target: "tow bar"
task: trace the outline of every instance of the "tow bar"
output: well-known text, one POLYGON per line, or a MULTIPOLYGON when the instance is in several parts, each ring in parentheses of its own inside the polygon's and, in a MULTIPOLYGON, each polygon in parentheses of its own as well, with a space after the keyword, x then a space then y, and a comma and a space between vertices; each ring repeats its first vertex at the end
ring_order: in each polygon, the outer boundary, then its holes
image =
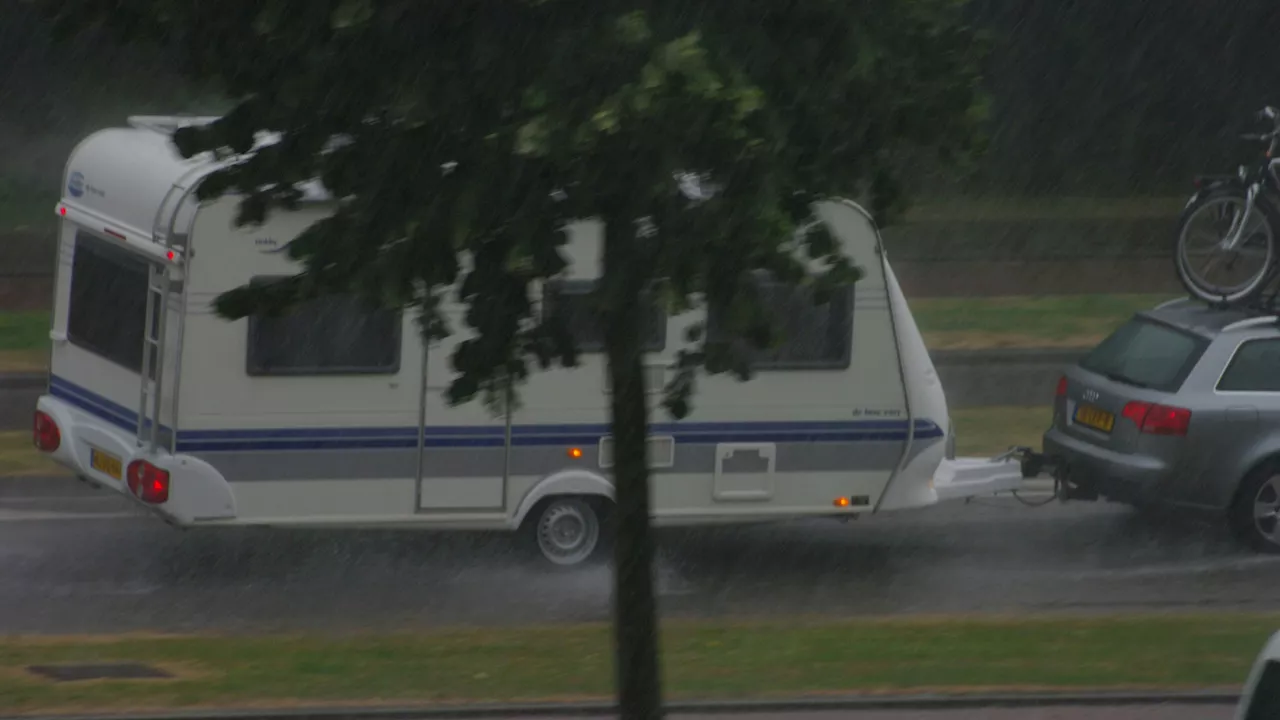
MULTIPOLYGON (((1065 464, 1058 458, 1041 453, 1025 446, 1014 446, 992 460, 998 461, 1012 459, 1018 460, 1023 478, 1028 479, 1040 477, 1047 474, 1053 481, 1053 498, 1065 503, 1068 499, 1084 499, 1084 495, 1073 492, 1075 488, 1068 482, 1065 464)), ((1019 497, 1024 504, 1032 504, 1019 497)), ((1013 495, 1018 498, 1017 491, 1013 495)), ((1040 505, 1046 503, 1034 503, 1040 505)))

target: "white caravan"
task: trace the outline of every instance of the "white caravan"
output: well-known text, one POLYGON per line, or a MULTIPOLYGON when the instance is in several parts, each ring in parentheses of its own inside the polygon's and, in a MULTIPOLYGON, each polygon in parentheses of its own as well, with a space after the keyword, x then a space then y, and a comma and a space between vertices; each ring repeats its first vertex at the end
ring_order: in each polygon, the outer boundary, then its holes
MULTIPOLYGON (((226 321, 213 314, 211 300, 234 287, 299 271, 281 249, 332 207, 320 192, 295 212, 275 212, 262 227, 235 228, 236 197, 200 204, 193 190, 218 165, 209 157, 183 160, 169 142, 173 128, 195 119, 134 117, 129 126, 93 133, 74 150, 66 169, 61 215, 48 392, 37 401, 35 443, 88 482, 125 495, 177 526, 372 527, 521 530, 556 565, 575 565, 598 553, 601 520, 611 503, 608 391, 598 328, 579 312, 599 267, 600 224, 586 220, 570 228, 570 268, 553 290, 581 344, 580 366, 537 373, 520 389, 517 406, 495 416, 481 401, 449 408, 440 397, 452 374, 448 359, 460 335, 425 349, 411 312, 368 310, 348 297, 313 302, 287 316, 226 321)), ((759 358, 755 378, 744 384, 728 376, 701 377, 691 417, 671 423, 655 409, 650 441, 651 493, 655 524, 741 522, 803 516, 837 516, 925 507, 944 499, 1015 489, 1022 477, 1017 460, 948 459, 951 429, 943 390, 869 215, 851 202, 825 202, 817 210, 866 276, 823 307, 766 283, 772 305, 787 317, 788 344, 759 358)), ((703 318, 699 311, 668 317, 655 306, 648 341, 648 387, 658 396, 689 324, 703 318)), ((462 307, 445 308, 457 329, 462 307)))

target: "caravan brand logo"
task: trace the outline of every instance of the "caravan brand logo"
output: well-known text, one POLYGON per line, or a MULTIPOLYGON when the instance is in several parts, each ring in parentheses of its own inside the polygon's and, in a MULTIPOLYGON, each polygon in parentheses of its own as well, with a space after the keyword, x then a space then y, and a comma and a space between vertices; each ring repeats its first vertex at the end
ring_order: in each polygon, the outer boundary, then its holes
POLYGON ((83 196, 85 187, 84 175, 78 171, 70 174, 67 188, 70 195, 77 198, 83 196))
POLYGON ((280 244, 275 238, 269 237, 254 238, 254 245, 260 253, 269 254, 277 254, 283 252, 287 249, 287 244, 280 244))

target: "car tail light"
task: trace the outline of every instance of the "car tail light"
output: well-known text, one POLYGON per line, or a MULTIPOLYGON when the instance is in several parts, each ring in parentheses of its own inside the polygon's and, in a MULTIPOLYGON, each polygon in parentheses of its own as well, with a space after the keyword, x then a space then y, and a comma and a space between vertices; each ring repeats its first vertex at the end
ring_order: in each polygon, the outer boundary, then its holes
POLYGON ((59 429, 52 417, 41 411, 36 411, 34 415, 33 428, 33 438, 35 446, 43 452, 51 453, 59 449, 61 438, 59 429))
POLYGON ((163 504, 169 500, 170 476, 168 471, 157 467, 144 460, 136 460, 129 464, 126 477, 129 490, 144 502, 151 504, 163 504))
POLYGON ((1192 414, 1189 409, 1137 401, 1131 401, 1125 405, 1122 411, 1122 417, 1133 421, 1141 433, 1172 436, 1186 436, 1192 414))
POLYGON ((1066 396, 1068 383, 1067 378, 1064 374, 1058 380, 1055 392, 1055 397, 1060 398, 1066 396))

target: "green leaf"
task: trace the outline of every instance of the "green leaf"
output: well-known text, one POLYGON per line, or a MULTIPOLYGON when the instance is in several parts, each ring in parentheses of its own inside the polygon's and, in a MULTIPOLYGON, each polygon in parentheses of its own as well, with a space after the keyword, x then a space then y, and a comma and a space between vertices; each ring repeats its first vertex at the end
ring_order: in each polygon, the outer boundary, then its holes
POLYGON ((632 46, 641 45, 648 42, 652 36, 652 32, 649 26, 646 13, 642 10, 635 10, 620 17, 615 24, 619 39, 623 44, 632 46))
POLYGON ((374 16, 373 0, 342 0, 334 9, 330 18, 330 26, 336 30, 347 30, 366 23, 374 16))
POLYGON ((254 19, 252 27, 254 32, 261 36, 271 35, 278 29, 283 18, 285 10, 288 4, 286 0, 266 0, 254 19))
POLYGON ((517 132, 515 147, 515 152, 519 155, 531 157, 537 157, 547 154, 549 147, 550 133, 546 115, 540 115, 522 125, 517 132))

